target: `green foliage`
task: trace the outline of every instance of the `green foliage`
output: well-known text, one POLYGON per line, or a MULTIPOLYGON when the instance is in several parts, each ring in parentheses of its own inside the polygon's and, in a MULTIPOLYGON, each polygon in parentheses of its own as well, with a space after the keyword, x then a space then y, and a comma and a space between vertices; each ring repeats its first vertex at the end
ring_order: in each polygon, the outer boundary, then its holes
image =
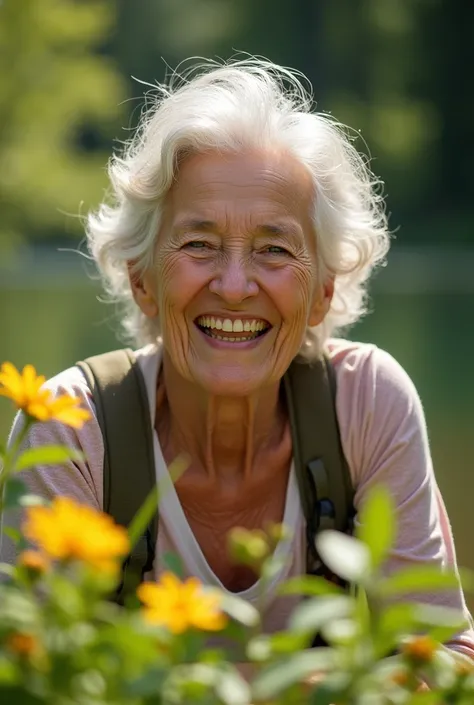
POLYGON ((39 465, 63 464, 68 460, 72 460, 78 462, 84 459, 83 454, 76 450, 65 446, 55 445, 44 446, 27 450, 22 453, 21 457, 17 462, 15 468, 17 472, 39 465))
POLYGON ((2 204, 2 221, 0 225, 0 242, 4 245, 18 240, 28 233, 78 230, 80 222, 66 217, 99 202, 105 183, 104 167, 108 155, 105 150, 86 150, 80 140, 86 132, 94 134, 94 140, 100 142, 112 136, 117 129, 118 105, 124 96, 123 82, 112 61, 99 51, 115 21, 115 3, 111 0, 91 0, 79 3, 72 0, 4 0, 0 5, 0 58, 3 69, 0 73, 0 197, 2 204))
MULTIPOLYGON (((474 664, 466 668, 441 644, 464 627, 464 614, 422 601, 423 592, 449 589, 457 585, 457 576, 428 568, 409 568, 387 578, 382 569, 396 535, 393 504, 383 488, 376 488, 363 507, 358 538, 327 531, 317 537, 317 548, 329 568, 352 583, 348 592, 321 577, 305 575, 290 580, 279 589, 282 595, 303 597, 294 609, 286 630, 270 635, 264 633, 261 610, 234 595, 197 586, 198 618, 209 598, 218 600, 218 608, 226 616, 219 625, 218 650, 209 632, 188 620, 183 629, 180 614, 186 614, 196 585, 169 576, 160 582, 161 595, 154 608, 162 616, 153 620, 143 593, 137 592, 145 606, 119 606, 109 600, 120 580, 119 564, 96 563, 94 531, 109 531, 110 542, 118 541, 117 526, 97 522, 101 513, 79 511, 75 519, 68 513, 45 519, 48 507, 34 508, 38 498, 30 497, 16 473, 36 463, 62 463, 77 457, 64 446, 22 450, 24 438, 35 419, 28 415, 21 431, 5 452, 0 482, 2 508, 22 508, 35 513, 42 527, 27 531, 34 545, 26 551, 22 532, 12 528, 6 532, 22 551, 15 566, 0 566, 5 578, 0 584, 0 702, 52 705, 245 705, 252 703, 337 705, 470 705, 474 698, 474 664), (310 649, 316 635, 322 636, 328 646, 310 649), (63 530, 67 539, 61 552, 56 549, 63 530), (421 683, 429 683, 432 692, 418 692, 421 683), (236 664, 237 653, 247 659, 247 664, 236 664), (81 544, 78 535, 83 531, 90 540, 81 544), (419 593, 420 603, 408 596, 419 593)), ((236 528, 229 545, 245 565, 261 570, 259 584, 263 598, 267 583, 281 565, 274 554, 277 544, 290 538, 286 528, 272 525, 265 531, 250 532, 236 528)), ((146 502, 130 527, 130 545, 147 525, 163 488, 159 486, 146 502)), ((175 480, 184 469, 186 462, 179 459, 170 470, 175 480)), ((167 569, 181 571, 178 559, 167 557, 167 569)), ((107 553, 108 547, 96 534, 97 541, 107 553)))

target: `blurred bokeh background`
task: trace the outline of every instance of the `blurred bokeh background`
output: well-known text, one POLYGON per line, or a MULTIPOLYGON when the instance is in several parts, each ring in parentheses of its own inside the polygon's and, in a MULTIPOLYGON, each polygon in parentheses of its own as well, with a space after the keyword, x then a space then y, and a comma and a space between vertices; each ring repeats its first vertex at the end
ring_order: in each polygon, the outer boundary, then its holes
MULTIPOLYGON (((143 94, 155 80, 163 80, 168 68, 191 56, 229 59, 237 50, 257 54, 304 72, 312 83, 318 107, 360 131, 359 148, 373 156, 372 168, 384 181, 394 240, 388 266, 376 277, 372 287, 372 314, 350 332, 352 337, 372 341, 388 350, 404 365, 417 384, 425 406, 437 476, 452 519, 461 564, 474 568, 472 549, 474 482, 474 196, 473 157, 474 92, 471 85, 474 62, 474 2, 465 0, 0 0, 0 360, 10 360, 19 366, 29 362, 49 376, 85 356, 116 347, 114 309, 100 302, 100 288, 91 266, 75 252, 83 238, 81 217, 101 200, 106 187, 105 166, 109 153, 128 137, 143 107, 143 94)), ((5 434, 13 417, 7 402, 0 403, 0 437, 5 434)))

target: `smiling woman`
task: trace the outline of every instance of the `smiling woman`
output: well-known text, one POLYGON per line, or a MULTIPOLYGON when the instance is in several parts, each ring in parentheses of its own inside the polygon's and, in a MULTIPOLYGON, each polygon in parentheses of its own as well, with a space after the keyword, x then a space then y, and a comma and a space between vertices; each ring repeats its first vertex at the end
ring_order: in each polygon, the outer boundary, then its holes
MULTIPOLYGON (((347 489, 354 501, 355 524, 370 489, 381 482, 388 487, 397 509, 398 536, 385 568, 388 574, 405 566, 432 566, 441 572, 456 562, 449 522, 433 474, 422 405, 411 381, 391 356, 373 346, 336 338, 337 332, 363 315, 366 286, 372 270, 385 259, 390 238, 377 181, 346 135, 347 131, 328 116, 312 112, 311 99, 292 72, 256 59, 224 65, 208 64, 186 77, 173 77, 169 86, 157 86, 156 98, 124 153, 111 159, 109 171, 115 199, 88 217, 88 242, 110 296, 124 305, 123 325, 136 347, 132 363, 146 393, 143 433, 149 440, 156 479, 167 483, 168 492, 159 502, 159 533, 148 537, 149 560, 144 577, 153 581, 164 571, 166 553, 177 552, 186 575, 240 595, 261 608, 266 631, 283 630, 294 601, 278 594, 280 582, 314 567, 314 533, 321 521, 339 519, 340 505, 330 493, 342 494, 342 477, 329 476, 316 508, 311 484, 327 460, 324 453, 301 471, 297 439, 303 435, 319 438, 327 433, 327 419, 336 418, 335 453, 348 468, 347 489), (280 539, 276 548, 282 566, 267 584, 263 601, 258 576, 234 563, 225 547, 231 528, 262 529, 283 520, 292 536, 280 539), (300 384, 296 395, 324 408, 324 415, 295 416, 288 380, 292 370, 310 368, 327 371, 336 388, 334 407, 308 385, 300 384), (167 467, 180 453, 189 457, 189 467, 173 487, 167 467), (299 479, 309 468, 311 482, 304 484, 299 479)), ((109 467, 107 443, 89 379, 77 365, 45 383, 52 397, 72 392, 92 416, 79 432, 58 426, 34 427, 27 440, 30 447, 58 438, 84 452, 87 461, 71 463, 68 474, 62 467, 39 467, 26 478, 33 491, 46 497, 64 494, 98 508, 108 508, 104 467, 109 467)), ((454 592, 425 595, 428 603, 455 606, 464 612, 466 628, 447 645, 455 652, 474 657, 474 638, 460 585, 454 592)), ((125 434, 138 421, 125 405, 122 441, 139 455, 139 442, 125 434)), ((148 469, 131 459, 129 482, 130 494, 148 469)), ((351 530, 350 513, 337 523, 340 529, 351 530)), ((126 376, 114 388, 116 410, 126 376)))

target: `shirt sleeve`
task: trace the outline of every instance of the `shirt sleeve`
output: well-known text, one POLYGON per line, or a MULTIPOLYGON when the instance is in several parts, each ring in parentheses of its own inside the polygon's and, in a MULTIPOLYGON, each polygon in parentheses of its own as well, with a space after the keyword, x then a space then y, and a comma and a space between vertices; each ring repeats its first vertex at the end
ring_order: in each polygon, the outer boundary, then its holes
MULTIPOLYGON (((68 461, 60 465, 38 465, 21 472, 18 476, 25 484, 31 494, 49 500, 58 495, 68 496, 80 503, 99 509, 103 506, 102 482, 104 449, 101 431, 96 418, 94 405, 86 382, 79 368, 71 368, 47 382, 45 386, 56 397, 66 393, 78 397, 83 407, 90 411, 92 417, 78 430, 55 421, 36 423, 32 426, 22 446, 23 450, 54 444, 65 445, 81 452, 85 459, 80 461, 68 461)), ((0 561, 14 563, 16 556, 15 544, 3 533, 3 527, 20 528, 22 519, 22 511, 6 511, 2 519, 2 530, 0 550, 0 561)), ((24 421, 23 415, 19 412, 14 421, 9 440, 9 445, 20 431, 24 421)))
MULTIPOLYGON (((341 393, 338 397, 338 415, 342 417, 341 432, 344 449, 351 468, 355 490, 355 510, 359 511, 372 488, 381 484, 388 488, 396 508, 397 533, 395 542, 384 568, 388 575, 410 566, 423 565, 438 566, 440 570, 453 569, 457 572, 456 557, 450 522, 434 475, 424 414, 419 396, 410 378, 400 365, 387 353, 373 346, 365 346, 364 351, 355 352, 346 359, 341 371, 341 393)), ((460 584, 457 590, 425 593, 420 597, 424 602, 463 610, 466 620, 466 627, 448 646, 474 659, 474 632, 460 584)))

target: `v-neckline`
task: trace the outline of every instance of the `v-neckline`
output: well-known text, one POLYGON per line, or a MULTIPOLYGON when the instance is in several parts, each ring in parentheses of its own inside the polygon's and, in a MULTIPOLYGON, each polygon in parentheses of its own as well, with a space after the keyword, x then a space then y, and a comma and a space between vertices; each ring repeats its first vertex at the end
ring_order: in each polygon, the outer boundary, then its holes
MULTIPOLYGON (((156 477, 161 490, 161 496, 159 502, 159 517, 166 525, 166 529, 191 575, 198 577, 204 584, 218 587, 228 594, 237 596, 250 601, 260 598, 261 580, 259 579, 248 588, 239 592, 232 592, 227 589, 208 563, 187 519, 168 470, 163 454, 156 427, 156 385, 162 362, 161 346, 157 346, 153 367, 144 370, 150 409, 150 419, 152 423, 156 477)), ((283 519, 283 523, 295 536, 301 521, 301 507, 293 461, 288 480, 283 519)), ((291 558, 290 554, 293 543, 292 539, 279 542, 275 550, 275 559, 282 559, 282 566, 265 586, 266 595, 269 596, 276 586, 287 577, 291 566, 291 558)))

